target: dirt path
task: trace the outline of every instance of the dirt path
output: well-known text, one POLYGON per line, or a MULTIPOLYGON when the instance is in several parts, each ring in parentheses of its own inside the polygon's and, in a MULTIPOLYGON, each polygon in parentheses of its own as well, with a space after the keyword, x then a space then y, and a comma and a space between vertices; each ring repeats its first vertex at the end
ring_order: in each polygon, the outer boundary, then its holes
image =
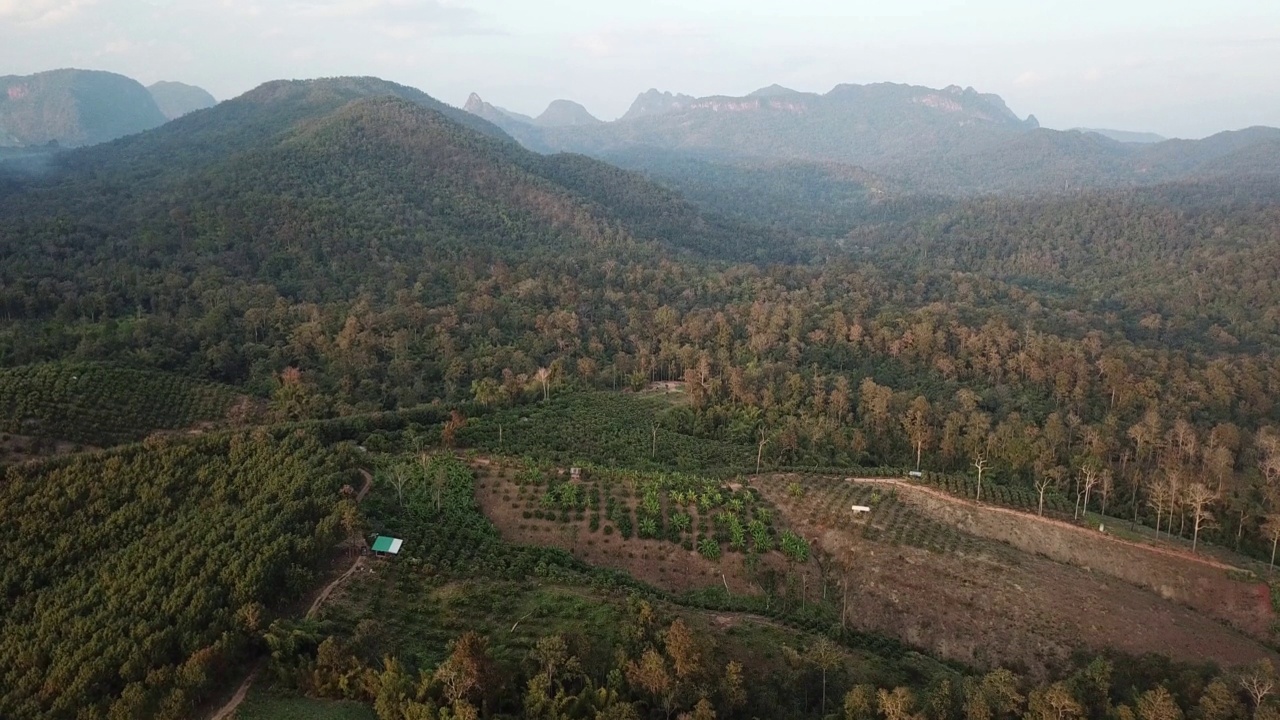
POLYGON ((359 569, 363 566, 364 555, 359 555, 348 569, 340 576, 327 585, 316 598, 308 610, 306 617, 309 618, 313 617, 334 590, 359 569))
MULTIPOLYGON (((208 720, 225 720, 231 716, 245 699, 250 688, 262 668, 260 661, 244 680, 231 698, 212 715, 208 720)), ((344 573, 324 587, 309 608, 306 614, 307 619, 313 617, 333 591, 363 566, 364 555, 357 555, 353 563, 344 573)), ((364 479, 364 483, 356 498, 357 504, 363 499, 371 488, 373 477, 367 470, 359 469, 364 479)), ((366 542, 362 536, 359 540, 362 545, 366 542)))
POLYGON ((262 665, 258 664, 251 672, 241 684, 233 696, 229 699, 227 703, 220 708, 211 716, 210 720, 224 720, 232 715, 244 700, 254 680, 260 671, 262 665))
POLYGON ((863 478, 849 477, 845 480, 856 483, 892 485, 903 488, 954 504, 987 512, 1010 515, 1025 521, 1037 522, 1074 532, 1087 535, 1090 539, 1114 543, 1227 571, 1240 571, 1241 568, 1198 555, 1174 549, 1125 539, 1105 533, 1098 532, 1090 528, 1001 506, 982 504, 933 488, 892 478, 863 478))

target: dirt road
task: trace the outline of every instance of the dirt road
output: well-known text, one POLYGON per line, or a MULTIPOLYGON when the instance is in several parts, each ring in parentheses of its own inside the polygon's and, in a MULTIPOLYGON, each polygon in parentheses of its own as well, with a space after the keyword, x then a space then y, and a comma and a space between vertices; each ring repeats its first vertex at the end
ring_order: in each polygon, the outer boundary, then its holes
MULTIPOLYGON (((250 688, 262 668, 260 661, 244 680, 230 699, 210 716, 209 720, 228 720, 245 699, 250 688)), ((345 572, 324 587, 308 609, 306 617, 311 618, 316 614, 333 591, 364 565, 364 555, 356 555, 355 560, 345 572)), ((362 468, 360 472, 364 479, 364 483, 356 498, 357 503, 363 500, 372 485, 373 475, 362 468)), ((359 537, 359 543, 364 544, 364 537, 359 537)))

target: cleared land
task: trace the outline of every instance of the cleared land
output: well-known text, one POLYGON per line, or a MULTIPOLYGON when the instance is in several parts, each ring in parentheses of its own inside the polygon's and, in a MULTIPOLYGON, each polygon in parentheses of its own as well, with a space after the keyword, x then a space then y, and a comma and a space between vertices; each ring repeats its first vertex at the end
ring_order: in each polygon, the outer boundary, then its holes
POLYGON ((1135 654, 1154 652, 1189 661, 1211 660, 1229 666, 1275 656, 1257 640, 1268 632, 1272 614, 1265 584, 1231 579, 1225 566, 1118 540, 1053 520, 977 504, 924 488, 873 480, 775 475, 754 478, 751 484, 780 509, 784 520, 837 560, 847 580, 850 618, 860 628, 891 634, 952 659, 979 664, 1004 663, 1042 669, 1067 658, 1073 650, 1113 648, 1135 654), (855 517, 851 505, 871 505, 872 513, 855 517))

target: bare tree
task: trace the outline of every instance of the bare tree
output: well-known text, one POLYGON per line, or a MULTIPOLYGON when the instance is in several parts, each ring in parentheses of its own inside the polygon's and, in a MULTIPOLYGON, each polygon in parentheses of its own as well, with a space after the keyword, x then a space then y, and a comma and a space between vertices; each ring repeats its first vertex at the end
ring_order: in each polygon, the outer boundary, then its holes
POLYGON ((1217 496, 1212 489, 1201 483, 1197 482, 1189 485, 1186 490, 1185 496, 1187 505, 1191 510, 1193 521, 1193 553, 1197 548, 1199 531, 1214 526, 1214 518, 1210 510, 1213 503, 1217 500, 1217 496))
POLYGON ((983 473, 988 466, 988 458, 985 448, 975 453, 972 463, 972 465, 977 471, 977 484, 976 501, 981 502, 982 479, 983 473))
POLYGON ((1109 498, 1114 490, 1114 476, 1110 468, 1104 468, 1101 473, 1098 491, 1102 498, 1102 502, 1101 515, 1106 515, 1109 498))
POLYGON ((1091 492, 1099 484, 1101 472, 1099 468, 1091 463, 1086 463, 1081 469, 1081 480, 1078 486, 1082 495, 1083 501, 1083 505, 1080 504, 1080 497, 1077 498, 1077 508, 1076 517, 1086 516, 1091 492))
POLYGON ((1262 528, 1266 536, 1272 540, 1272 548, 1270 562, 1270 570, 1273 574, 1277 547, 1277 543, 1280 543, 1280 513, 1273 512, 1268 514, 1265 519, 1262 528))
POLYGON ((763 450, 769 439, 769 438, 763 425, 759 430, 759 437, 756 475, 760 473, 762 464, 763 450))
POLYGON ((549 380, 551 376, 551 370, 547 367, 539 367, 535 374, 535 378, 539 381, 542 387, 544 396, 544 401, 549 399, 549 380))
POLYGON ((1239 678, 1240 685, 1251 698, 1255 712, 1261 705, 1264 699, 1273 691, 1276 681, 1275 670, 1270 660, 1265 658, 1241 671, 1239 678))
POLYGON ((1043 516, 1043 512, 1046 490, 1056 483, 1056 478, 1048 472, 1036 476, 1034 483, 1038 496, 1038 515, 1043 516))
POLYGON ((1051 487, 1060 487, 1063 479, 1067 473, 1067 469, 1061 466, 1055 466, 1045 470, 1037 476, 1034 482, 1038 495, 1038 515, 1043 516, 1043 512, 1046 492, 1051 487))
POLYGON ((407 468, 401 465, 395 465, 391 471, 393 485, 396 489, 399 501, 402 506, 404 505, 403 490, 409 480, 410 476, 407 468))
POLYGON ((1155 524, 1157 538, 1159 537, 1163 510, 1165 505, 1168 501, 1169 491, 1169 485, 1166 479, 1162 478, 1149 484, 1147 496, 1147 501, 1148 505, 1157 511, 1156 526, 1155 524))

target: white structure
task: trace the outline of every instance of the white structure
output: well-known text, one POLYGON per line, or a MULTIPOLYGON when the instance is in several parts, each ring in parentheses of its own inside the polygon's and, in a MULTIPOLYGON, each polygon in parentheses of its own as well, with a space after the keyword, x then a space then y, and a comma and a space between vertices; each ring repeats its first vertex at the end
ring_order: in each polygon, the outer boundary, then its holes
POLYGON ((867 513, 871 512, 871 508, 869 506, 853 505, 852 510, 857 514, 863 513, 867 513))

